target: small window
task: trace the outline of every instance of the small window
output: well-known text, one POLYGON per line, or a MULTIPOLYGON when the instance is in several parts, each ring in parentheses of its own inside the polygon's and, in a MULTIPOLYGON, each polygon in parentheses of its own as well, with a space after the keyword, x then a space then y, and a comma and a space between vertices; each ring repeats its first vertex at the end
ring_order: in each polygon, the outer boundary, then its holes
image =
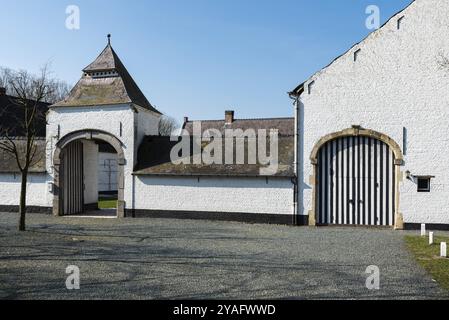
POLYGON ((417 180, 418 192, 430 192, 431 178, 429 177, 418 177, 417 180))
POLYGON ((401 29, 401 25, 404 18, 404 16, 400 17, 397 21, 397 29, 399 30, 401 29))
POLYGON ((361 49, 359 49, 355 51, 354 54, 354 62, 356 62, 361 51, 361 49))
POLYGON ((312 92, 313 87, 315 83, 315 81, 313 81, 309 83, 308 88, 308 94, 311 94, 312 92))

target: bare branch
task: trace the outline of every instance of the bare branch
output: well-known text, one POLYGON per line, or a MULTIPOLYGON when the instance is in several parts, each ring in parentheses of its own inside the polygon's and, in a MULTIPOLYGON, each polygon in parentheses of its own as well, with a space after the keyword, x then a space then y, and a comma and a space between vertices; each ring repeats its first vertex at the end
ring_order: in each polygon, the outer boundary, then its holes
POLYGON ((35 76, 23 70, 15 72, 3 68, 0 74, 0 78, 3 83, 7 81, 8 90, 11 97, 9 105, 4 107, 0 110, 0 115, 9 121, 2 121, 2 125, 0 129, 0 149, 9 154, 16 160, 18 169, 23 173, 28 171, 36 162, 37 155, 40 151, 37 145, 37 137, 39 128, 45 119, 45 112, 46 108, 44 103, 54 96, 57 89, 61 82, 50 79, 48 66, 44 66, 41 70, 39 75, 35 76))
POLYGON ((0 71, 0 85, 8 89, 9 104, 0 108, 0 150, 8 156, 4 159, 10 161, 14 159, 21 174, 21 187, 19 207, 20 219, 19 230, 25 230, 26 197, 28 173, 40 162, 45 155, 39 135, 45 122, 45 112, 48 108, 46 102, 56 102, 61 88, 67 88, 59 81, 50 79, 48 66, 44 66, 41 70, 39 75, 35 76, 25 71, 14 72, 2 69, 0 71))
POLYGON ((20 172, 23 172, 24 167, 22 166, 21 159, 22 152, 20 151, 16 142, 17 141, 7 136, 5 136, 4 139, 0 140, 0 150, 2 150, 12 155, 16 162, 18 168, 20 172))
MULTIPOLYGON (((46 102, 52 104, 63 100, 69 93, 70 86, 66 82, 53 78, 50 69, 49 64, 45 64, 41 69, 38 76, 31 76, 25 71, 14 71, 8 68, 0 67, 0 87, 6 88, 6 92, 11 95, 16 96, 17 91, 15 90, 20 88, 12 88, 11 81, 19 75, 22 78, 29 78, 25 81, 21 82, 21 87, 32 87, 36 89, 26 91, 28 96, 39 102, 46 102), (31 86, 28 84, 34 84, 31 86), (39 92, 44 94, 39 94, 39 92)), ((23 96, 23 91, 21 90, 21 96, 23 96)))
POLYGON ((175 119, 171 117, 166 116, 162 116, 160 119, 159 124, 159 135, 164 136, 169 136, 177 129, 179 129, 179 125, 175 119))

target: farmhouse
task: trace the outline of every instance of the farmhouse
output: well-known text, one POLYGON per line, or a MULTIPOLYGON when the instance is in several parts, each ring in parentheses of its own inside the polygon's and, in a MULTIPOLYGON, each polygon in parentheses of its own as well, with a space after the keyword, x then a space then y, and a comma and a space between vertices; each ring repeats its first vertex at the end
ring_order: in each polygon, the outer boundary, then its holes
POLYGON ((397 228, 412 227, 419 223, 438 224, 449 224, 449 172, 447 151, 449 147, 449 70, 445 62, 449 54, 449 2, 434 0, 416 0, 408 7, 391 18, 386 24, 289 93, 294 100, 297 110, 300 132, 299 152, 302 160, 299 175, 300 187, 300 198, 304 200, 298 213, 309 217, 309 224, 344 224, 393 226, 397 228))
MULTIPOLYGON (((201 130, 224 135, 231 129, 241 133, 231 138, 233 142, 242 139, 243 161, 237 161, 238 144, 232 147, 231 161, 196 162, 195 157, 209 149, 209 156, 225 159, 229 150, 209 147, 215 139, 195 138, 195 122, 185 118, 182 137, 160 137, 157 130, 161 114, 145 97, 109 43, 93 63, 83 69, 81 78, 66 98, 48 108, 46 123, 42 128, 42 138, 38 142, 44 159, 34 169, 29 181, 28 203, 31 211, 44 211, 58 216, 83 214, 98 207, 99 195, 103 192, 116 192, 118 201, 116 217, 158 217, 229 220, 304 225, 361 225, 411 228, 424 222, 440 229, 449 227, 449 170, 447 158, 449 125, 449 39, 449 3, 435 0, 417 0, 394 16, 383 26, 289 93, 294 103, 292 118, 238 119, 232 111, 226 111, 224 119, 201 121, 201 130), (260 156, 262 150, 277 159, 277 170, 272 173, 266 172, 267 164, 259 160, 250 162, 252 151, 260 156), (189 161, 173 162, 173 149, 186 137, 193 153, 183 156, 189 161), (252 139, 258 141, 257 150, 250 150, 252 139), (248 135, 249 130, 256 132, 255 136, 248 135)), ((5 154, 1 154, 0 177, 0 211, 11 210, 17 206, 20 178, 12 160, 5 154)), ((0 107, 7 105, 0 89, 0 107)))

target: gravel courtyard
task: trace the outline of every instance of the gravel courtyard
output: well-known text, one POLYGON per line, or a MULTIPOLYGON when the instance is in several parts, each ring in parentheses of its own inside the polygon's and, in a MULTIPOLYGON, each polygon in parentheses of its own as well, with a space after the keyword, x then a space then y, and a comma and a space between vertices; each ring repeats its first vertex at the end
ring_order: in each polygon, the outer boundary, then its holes
POLYGON ((144 219, 104 219, 58 218, 41 215, 28 215, 28 232, 20 234, 16 231, 17 215, 0 213, 0 299, 289 299, 424 299, 449 297, 412 259, 403 242, 404 232, 359 228, 322 228, 294 227, 186 220, 144 219), (66 269, 70 265, 79 266, 81 274, 81 289, 73 291, 65 289, 66 269), (366 277, 365 270, 370 264, 380 267, 381 290, 368 290, 365 285, 366 277))

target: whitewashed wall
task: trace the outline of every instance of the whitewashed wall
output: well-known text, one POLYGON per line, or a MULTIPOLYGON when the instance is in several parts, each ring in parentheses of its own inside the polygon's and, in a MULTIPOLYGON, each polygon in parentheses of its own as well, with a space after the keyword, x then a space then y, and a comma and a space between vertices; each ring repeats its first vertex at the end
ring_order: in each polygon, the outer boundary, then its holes
POLYGON ((99 148, 97 144, 93 141, 83 140, 83 159, 84 183, 85 187, 84 192, 84 204, 93 204, 98 202, 98 174, 99 148))
MULTIPOLYGON (((27 206, 50 207, 52 199, 49 195, 47 182, 48 178, 47 174, 29 174, 27 188, 27 206)), ((0 205, 10 206, 15 206, 19 205, 19 198, 21 186, 21 174, 0 174, 0 205)))
POLYGON ((199 180, 195 177, 171 177, 137 176, 135 184, 136 188, 135 209, 215 212, 277 214, 291 215, 293 211, 293 187, 290 179, 270 178, 267 185, 266 178, 227 178, 203 177, 199 180))
POLYGON ((319 139, 328 134, 357 125, 387 134, 401 146, 403 145, 403 127, 407 130, 405 165, 401 170, 408 170, 415 175, 434 175, 431 193, 418 193, 416 185, 406 179, 401 185, 400 211, 404 214, 405 223, 449 223, 449 121, 449 69, 442 70, 437 63, 441 52, 449 58, 449 1, 433 0, 417 0, 405 11, 393 18, 386 26, 370 35, 364 42, 356 46, 331 65, 318 73, 305 83, 306 90, 302 95, 303 110, 301 115, 303 141, 301 147, 304 164, 304 215, 311 209, 312 197, 309 178, 312 174, 312 167, 309 159, 312 149, 319 139), (354 62, 354 51, 361 49, 356 62, 354 62), (401 28, 397 30, 398 18, 403 17, 401 28), (307 87, 315 80, 310 95, 307 87))
POLYGON ((105 191, 118 191, 118 186, 117 181, 118 175, 117 154, 109 153, 99 153, 98 168, 98 191, 102 192, 105 191))
MULTIPOLYGON (((92 129, 104 131, 114 136, 122 142, 126 161, 124 170, 125 178, 125 199, 128 209, 132 199, 132 174, 135 161, 134 155, 136 146, 134 142, 135 124, 135 113, 130 105, 110 105, 112 106, 90 107, 75 107, 57 108, 50 110, 47 116, 47 141, 49 141, 49 151, 47 155, 47 169, 53 180, 53 172, 52 167, 54 147, 57 141, 58 125, 60 126, 60 139, 70 133, 75 131, 92 129), (120 135, 120 123, 122 123, 122 131, 120 135)), ((97 169, 97 163, 93 166, 97 169)))

